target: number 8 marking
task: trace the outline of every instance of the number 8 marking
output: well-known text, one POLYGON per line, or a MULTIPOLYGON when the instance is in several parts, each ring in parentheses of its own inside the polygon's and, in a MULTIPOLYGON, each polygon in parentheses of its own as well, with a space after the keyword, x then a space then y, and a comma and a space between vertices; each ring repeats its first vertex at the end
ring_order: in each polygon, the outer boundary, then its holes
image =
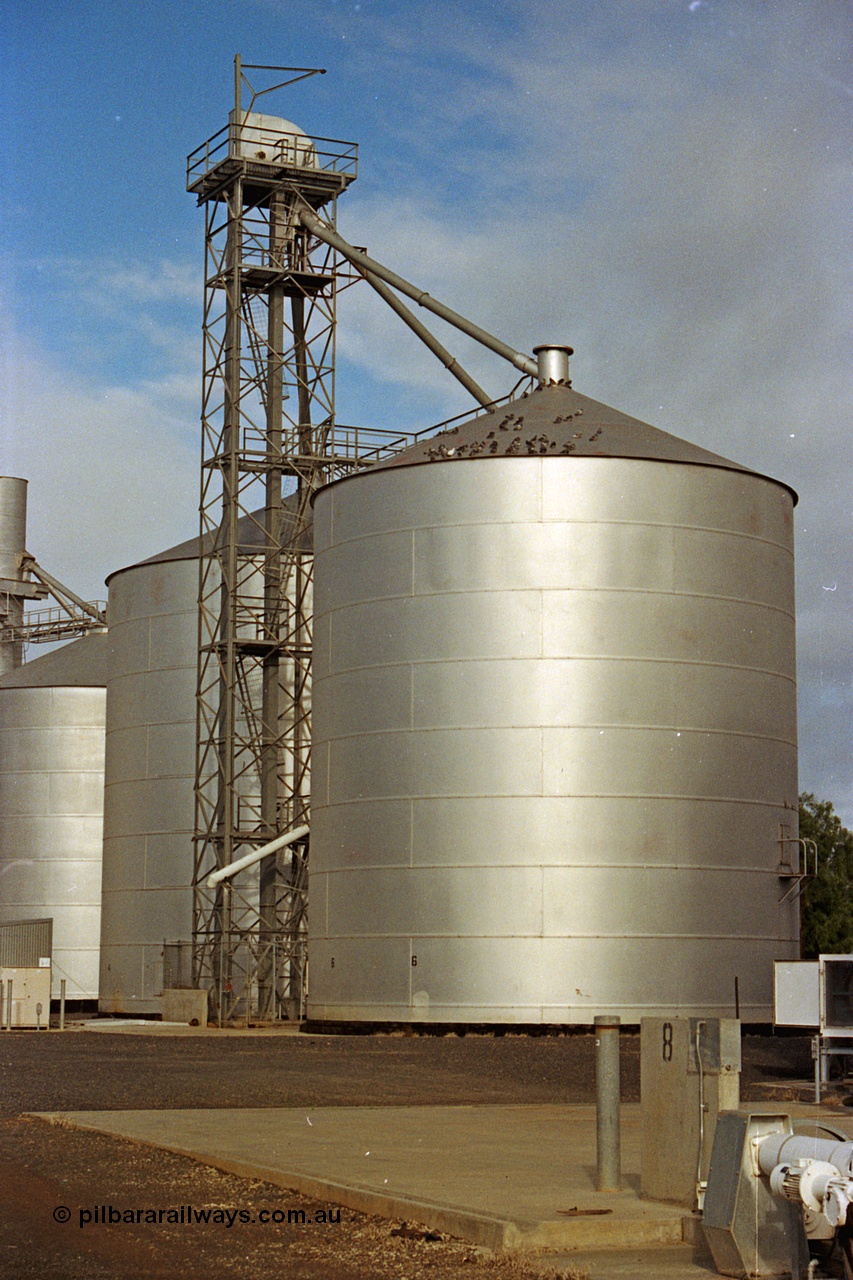
POLYGON ((663 1038, 662 1057, 664 1062, 668 1062, 672 1060, 673 1050, 673 1028, 670 1022, 663 1023, 663 1038))

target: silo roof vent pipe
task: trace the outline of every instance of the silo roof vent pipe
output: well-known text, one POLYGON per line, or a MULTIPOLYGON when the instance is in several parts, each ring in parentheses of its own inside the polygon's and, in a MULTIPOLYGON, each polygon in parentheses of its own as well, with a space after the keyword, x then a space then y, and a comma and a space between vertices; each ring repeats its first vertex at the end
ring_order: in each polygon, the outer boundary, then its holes
POLYGON ((567 345, 549 344, 543 344, 534 348, 534 354, 537 358, 538 366, 538 380, 540 386, 556 385, 571 386, 571 380, 569 374, 569 356, 573 354, 573 348, 567 345))

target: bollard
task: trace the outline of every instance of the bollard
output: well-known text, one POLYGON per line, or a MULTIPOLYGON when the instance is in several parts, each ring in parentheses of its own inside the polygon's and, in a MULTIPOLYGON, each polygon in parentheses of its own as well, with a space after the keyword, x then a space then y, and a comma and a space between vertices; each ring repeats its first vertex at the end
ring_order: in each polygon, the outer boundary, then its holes
POLYGON ((621 1187, 620 1115, 620 1071, 619 1052, 620 1018, 615 1016, 597 1016, 594 1021, 596 1038, 596 1074, 597 1096, 596 1124, 597 1166, 597 1191, 619 1191, 621 1187))
POLYGON ((65 1012, 66 990, 66 979, 62 978, 60 986, 60 1001, 59 1030, 65 1030, 65 1012))
POLYGON ((13 980, 8 978, 7 985, 6 1020, 6 1030, 10 1032, 12 1024, 13 1000, 13 980))

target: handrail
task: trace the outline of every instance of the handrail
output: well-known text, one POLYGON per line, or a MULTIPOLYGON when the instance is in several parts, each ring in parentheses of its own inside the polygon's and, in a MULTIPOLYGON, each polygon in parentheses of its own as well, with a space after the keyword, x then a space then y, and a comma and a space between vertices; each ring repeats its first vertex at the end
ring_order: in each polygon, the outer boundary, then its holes
POLYGON ((241 142, 240 131, 243 126, 229 122, 187 156, 187 187, 191 190, 192 183, 207 175, 216 165, 228 158, 250 160, 254 163, 266 163, 275 168, 288 167, 357 175, 358 145, 338 139, 315 136, 263 126, 264 135, 269 137, 280 146, 284 141, 293 146, 295 156, 303 147, 306 155, 308 144, 313 150, 315 162, 289 165, 280 158, 268 161, 253 160, 250 156, 231 155, 232 143, 239 147, 241 142))

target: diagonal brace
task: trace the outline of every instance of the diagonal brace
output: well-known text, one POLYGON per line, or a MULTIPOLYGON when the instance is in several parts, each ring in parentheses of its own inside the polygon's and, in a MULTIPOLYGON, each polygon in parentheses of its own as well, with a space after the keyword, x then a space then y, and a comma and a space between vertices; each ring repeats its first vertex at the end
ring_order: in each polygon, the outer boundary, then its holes
POLYGON ((345 257, 372 283, 371 275, 392 286, 487 348, 507 360, 523 373, 538 377, 538 363, 497 338, 435 299, 349 243, 322 221, 308 206, 303 204, 297 209, 297 215, 302 224, 318 238, 336 249, 345 257))

